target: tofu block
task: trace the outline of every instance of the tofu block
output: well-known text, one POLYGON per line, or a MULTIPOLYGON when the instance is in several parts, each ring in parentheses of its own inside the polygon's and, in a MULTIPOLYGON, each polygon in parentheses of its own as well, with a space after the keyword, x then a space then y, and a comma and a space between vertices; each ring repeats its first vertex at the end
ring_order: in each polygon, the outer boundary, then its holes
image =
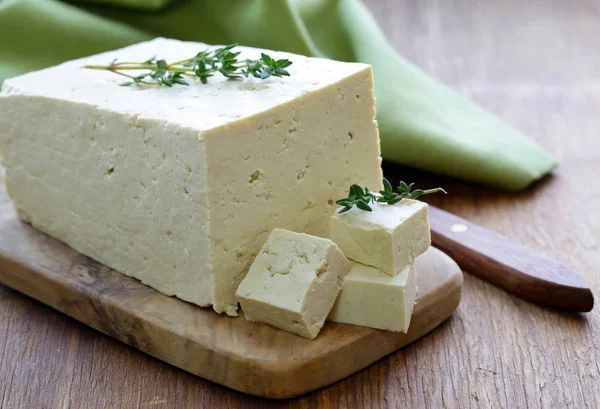
POLYGON ((236 295, 247 319, 264 323, 314 340, 322 327, 339 293, 343 277, 347 274, 350 264, 336 244, 327 239, 281 229, 274 229, 251 266, 249 272, 239 286, 236 295))
POLYGON ((342 283, 342 289, 328 317, 329 321, 358 325, 384 330, 407 333, 409 327, 417 292, 415 264, 411 263, 393 277, 375 268, 351 261, 352 266, 342 283))
POLYGON ((110 72, 82 69, 87 64, 110 64, 112 60, 143 61, 154 55, 172 62, 186 58, 213 46, 161 38, 6 80, 0 92, 0 149, 7 191, 21 218, 79 251, 117 271, 136 278, 162 292, 202 306, 213 306, 216 311, 236 315, 235 291, 270 232, 276 227, 327 237, 335 200, 342 196, 351 182, 379 189, 382 177, 378 131, 375 119, 372 71, 369 65, 339 62, 239 46, 241 60, 260 57, 261 52, 293 61, 288 78, 228 80, 217 73, 205 85, 189 77, 190 86, 159 87, 155 86, 119 87, 125 79, 110 72))
POLYGON ((345 213, 335 213, 331 219, 331 226, 330 237, 340 248, 345 255, 351 260, 375 267, 389 275, 396 275, 409 264, 414 262, 415 258, 426 251, 431 243, 431 239, 427 204, 416 200, 405 199, 398 203, 393 205, 377 203, 371 204, 372 212, 368 212, 355 208, 345 213))

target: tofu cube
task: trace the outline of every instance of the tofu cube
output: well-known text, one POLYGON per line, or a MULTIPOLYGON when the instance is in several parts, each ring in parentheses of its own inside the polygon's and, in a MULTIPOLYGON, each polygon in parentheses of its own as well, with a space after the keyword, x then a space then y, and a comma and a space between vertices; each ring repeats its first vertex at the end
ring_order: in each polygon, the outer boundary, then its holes
POLYGON ((328 317, 329 321, 358 325, 384 330, 407 333, 409 327, 417 292, 415 264, 411 263, 394 276, 390 276, 373 267, 351 261, 352 266, 342 283, 342 289, 328 317))
POLYGON ((331 219, 331 226, 330 237, 339 247, 346 256, 353 261, 372 266, 390 275, 396 275, 409 264, 414 262, 415 258, 426 251, 431 243, 431 238, 428 217, 428 207, 426 203, 414 200, 405 199, 398 203, 393 205, 377 203, 371 204, 372 212, 363 211, 356 207, 345 213, 335 213, 331 219))
POLYGON ((120 87, 125 78, 108 71, 83 69, 83 65, 107 65, 114 61, 143 61, 154 54, 171 62, 191 57, 215 46, 161 38, 5 80, 0 93, 0 154, 6 173, 6 188, 20 217, 79 251, 117 271, 136 278, 162 292, 202 306, 212 306, 218 312, 236 315, 235 291, 271 230, 276 227, 327 237, 335 200, 343 195, 349 183, 361 183, 373 189, 380 188, 382 179, 378 132, 375 117, 372 70, 369 65, 334 61, 240 46, 240 60, 259 58, 262 52, 292 61, 287 78, 229 80, 218 73, 203 84, 197 79, 185 77, 191 85, 120 87))
POLYGON ((331 240, 281 229, 274 229, 251 266, 249 271, 237 290, 236 296, 247 319, 260 322, 312 339, 316 337, 324 323, 340 291, 342 280, 350 268, 350 263, 337 246, 331 240))

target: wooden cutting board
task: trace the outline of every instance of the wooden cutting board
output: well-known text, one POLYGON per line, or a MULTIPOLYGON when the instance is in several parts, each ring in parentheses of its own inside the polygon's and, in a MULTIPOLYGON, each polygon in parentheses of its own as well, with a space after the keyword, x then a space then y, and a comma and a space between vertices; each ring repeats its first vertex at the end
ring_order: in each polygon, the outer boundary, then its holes
POLYGON ((408 334, 381 331, 363 327, 327 322, 316 340, 309 340, 260 324, 247 321, 242 317, 233 318, 216 314, 211 308, 202 308, 162 294, 132 279, 118 273, 76 252, 67 246, 18 220, 4 192, 0 190, 0 282, 15 289, 139 350, 187 371, 212 381, 249 394, 271 398, 289 398, 326 386, 354 373, 396 350, 422 337, 450 316, 460 302, 463 277, 460 268, 448 256, 433 248, 417 260, 418 298, 408 334))

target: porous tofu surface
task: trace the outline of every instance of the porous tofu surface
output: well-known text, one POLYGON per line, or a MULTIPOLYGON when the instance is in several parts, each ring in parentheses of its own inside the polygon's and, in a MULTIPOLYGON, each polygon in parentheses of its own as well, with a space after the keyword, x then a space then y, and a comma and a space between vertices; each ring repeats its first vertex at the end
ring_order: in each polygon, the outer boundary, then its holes
POLYGON ((350 267, 350 263, 335 244, 327 239, 280 229, 275 229, 271 234, 253 263, 247 275, 240 285, 236 294, 246 317, 250 320, 262 322, 311 339, 316 337, 332 307, 340 290, 342 280, 350 267))
POLYGON ((415 258, 426 251, 431 243, 431 239, 427 203, 415 200, 405 199, 396 204, 373 203, 371 212, 361 210, 356 207, 345 213, 335 213, 331 219, 331 226, 330 237, 340 248, 349 259, 374 267, 390 275, 396 275, 409 264, 414 262, 415 258))

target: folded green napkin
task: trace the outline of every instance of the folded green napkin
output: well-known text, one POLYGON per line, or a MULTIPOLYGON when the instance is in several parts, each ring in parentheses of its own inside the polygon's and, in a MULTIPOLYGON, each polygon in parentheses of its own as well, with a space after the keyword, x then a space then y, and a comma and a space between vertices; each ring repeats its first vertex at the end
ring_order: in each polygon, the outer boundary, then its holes
POLYGON ((0 0, 0 79, 59 63, 63 61, 116 48, 159 36, 221 44, 237 42, 241 44, 348 61, 359 61, 373 65, 383 155, 385 159, 468 180, 494 185, 513 190, 524 188, 556 166, 555 159, 526 137, 491 114, 456 93, 399 56, 386 41, 366 7, 358 0, 174 0, 155 0, 147 3, 160 10, 153 12, 130 9, 144 0, 81 0, 79 6, 54 0, 0 0), (101 1, 110 3, 114 6, 89 4, 101 1), (125 7, 115 7, 119 3, 125 7))
POLYGON ((174 0, 78 0, 81 2, 96 3, 100 3, 112 5, 126 8, 146 10, 159 10, 165 7, 174 0))

